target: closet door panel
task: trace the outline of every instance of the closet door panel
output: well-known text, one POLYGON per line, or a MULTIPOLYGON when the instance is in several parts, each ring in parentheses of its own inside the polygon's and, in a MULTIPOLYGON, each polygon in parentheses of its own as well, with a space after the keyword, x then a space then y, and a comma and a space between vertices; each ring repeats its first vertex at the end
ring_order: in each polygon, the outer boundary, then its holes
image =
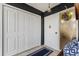
POLYGON ((10 37, 8 39, 7 37, 7 42, 8 48, 8 52, 15 50, 16 46, 15 47, 16 43, 16 38, 10 37))
POLYGON ((34 21, 33 19, 34 24, 34 28, 33 31, 34 35, 33 36, 34 40, 33 41, 34 45, 37 46, 42 45, 40 44, 41 42, 41 21, 40 16, 36 15, 34 15, 34 21))
POLYGON ((29 27, 28 30, 29 28, 28 33, 29 31, 28 36, 28 46, 29 50, 31 48, 33 48, 33 42, 32 44, 33 38, 32 34, 33 36, 33 17, 30 13, 29 23, 29 27))
POLYGON ((24 24, 25 16, 25 14, 23 12, 19 11, 18 12, 18 16, 17 25, 18 23, 17 28, 17 32, 18 36, 17 34, 18 38, 18 48, 19 52, 22 52, 25 48, 25 41, 24 30, 24 26, 25 22, 24 24))
POLYGON ((24 28, 23 24, 24 26, 24 21, 23 23, 24 19, 24 13, 19 11, 18 14, 18 31, 19 33, 23 33, 24 28))
POLYGON ((40 45, 41 41, 40 37, 41 39, 41 32, 40 34, 41 30, 41 21, 40 16, 34 15, 36 14, 31 14, 30 17, 30 26, 29 33, 30 33, 29 37, 30 35, 29 40, 30 48, 32 48, 40 45))
POLYGON ((24 26, 24 34, 25 38, 24 36, 25 40, 25 50, 29 49, 29 36, 28 38, 29 34, 29 29, 30 25, 29 27, 30 19, 30 14, 29 13, 25 13, 25 18, 24 23, 25 21, 24 26))
POLYGON ((16 41, 17 43, 16 30, 16 17, 17 19, 16 14, 16 10, 9 7, 5 7, 4 5, 4 55, 11 55, 16 53, 17 51, 17 46, 16 41))

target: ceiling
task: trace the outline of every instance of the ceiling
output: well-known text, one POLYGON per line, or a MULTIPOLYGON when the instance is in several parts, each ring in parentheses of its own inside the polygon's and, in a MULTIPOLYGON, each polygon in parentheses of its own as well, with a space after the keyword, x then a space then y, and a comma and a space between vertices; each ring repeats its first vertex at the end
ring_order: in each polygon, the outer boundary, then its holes
MULTIPOLYGON (((48 9, 48 3, 26 3, 29 5, 43 12, 47 11, 48 9)), ((50 7, 52 8, 61 3, 50 3, 50 7)))

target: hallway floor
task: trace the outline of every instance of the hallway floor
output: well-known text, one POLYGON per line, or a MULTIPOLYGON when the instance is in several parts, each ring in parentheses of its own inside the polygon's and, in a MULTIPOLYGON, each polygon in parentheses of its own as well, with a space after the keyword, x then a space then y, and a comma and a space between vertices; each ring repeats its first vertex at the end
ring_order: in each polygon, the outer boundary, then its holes
POLYGON ((48 55, 51 56, 56 56, 61 52, 57 50, 56 50, 44 45, 40 46, 38 46, 28 50, 22 52, 15 55, 13 56, 26 56, 31 53, 33 53, 33 52, 42 48, 45 47, 52 50, 53 52, 48 55))

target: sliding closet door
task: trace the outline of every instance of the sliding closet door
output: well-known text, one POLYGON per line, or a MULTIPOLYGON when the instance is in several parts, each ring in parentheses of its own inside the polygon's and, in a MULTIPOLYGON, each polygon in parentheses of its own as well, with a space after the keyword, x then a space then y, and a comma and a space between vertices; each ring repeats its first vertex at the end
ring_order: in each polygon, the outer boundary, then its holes
POLYGON ((33 30, 34 36, 33 34, 34 41, 33 39, 34 47, 42 45, 41 44, 41 17, 37 15, 34 15, 34 26, 33 30))
POLYGON ((22 51, 30 49, 37 46, 41 45, 41 16, 28 12, 14 8, 6 6, 2 7, 4 8, 4 13, 3 11, 4 15, 3 13, 4 18, 3 16, 4 20, 3 21, 4 26, 3 24, 4 28, 4 34, 3 32, 4 36, 4 53, 3 51, 4 55, 12 55, 22 52, 22 51))
POLYGON ((29 31, 29 38, 28 45, 29 43, 29 48, 31 48, 41 45, 41 17, 37 15, 33 14, 30 14, 30 18, 29 31))
POLYGON ((59 39, 60 41, 59 34, 59 13, 55 13, 57 14, 53 14, 49 16, 45 17, 45 45, 46 45, 52 48, 59 50, 59 41, 60 43, 59 39))
POLYGON ((29 41, 29 29, 30 25, 29 27, 30 21, 30 14, 29 13, 25 13, 24 26, 24 35, 25 43, 24 47, 25 45, 25 50, 28 50, 29 48, 29 44, 30 46, 29 41))
POLYGON ((27 44, 28 42, 28 47, 29 49, 33 48, 33 42, 32 44, 33 38, 32 33, 33 35, 32 31, 33 33, 33 23, 32 25, 33 21, 33 17, 30 13, 29 17, 29 21, 28 30, 28 40, 27 44))
POLYGON ((25 48, 25 38, 24 31, 25 19, 25 13, 21 11, 18 10, 17 13, 18 13, 17 18, 18 16, 17 23, 17 32, 18 44, 18 51, 20 52, 24 50, 25 48))
POLYGON ((3 21, 4 27, 3 25, 4 29, 3 28, 4 32, 3 35, 4 33, 4 55, 12 55, 16 53, 17 53, 17 38, 16 27, 16 23, 17 17, 16 16, 17 14, 15 9, 8 7, 4 6, 4 12, 3 17, 4 15, 4 21, 3 19, 4 23, 3 21))

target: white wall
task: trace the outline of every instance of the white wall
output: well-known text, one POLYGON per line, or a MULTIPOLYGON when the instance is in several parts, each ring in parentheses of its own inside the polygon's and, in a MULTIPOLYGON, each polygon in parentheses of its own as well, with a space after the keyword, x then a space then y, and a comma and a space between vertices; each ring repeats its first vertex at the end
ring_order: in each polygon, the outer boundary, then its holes
POLYGON ((46 17, 45 18, 45 37, 44 35, 45 39, 45 45, 46 45, 57 50, 59 50, 60 41, 59 28, 59 13, 55 13, 55 14, 50 15, 46 17), (51 26, 51 28, 48 27, 51 26), (57 31, 57 35, 56 33, 57 31))
MULTIPOLYGON (((66 11, 67 10, 63 10, 63 11, 61 11, 57 13, 50 15, 46 17, 45 18, 45 33, 44 31, 45 35, 44 38, 45 36, 45 45, 49 46, 50 47, 55 49, 60 50, 60 32, 59 34, 60 30, 60 23, 59 19, 60 21, 59 14, 60 13, 64 11, 66 11), (49 30, 49 25, 51 25, 51 28, 49 30), (55 32, 59 32, 58 33, 56 36, 55 32)), ((76 39, 78 39, 78 21, 76 21, 76 39)), ((76 20, 75 16, 75 12, 74 13, 74 17, 71 19, 75 20, 74 19, 76 20)), ((72 8, 69 8, 75 11, 74 8, 73 6, 72 8)))

